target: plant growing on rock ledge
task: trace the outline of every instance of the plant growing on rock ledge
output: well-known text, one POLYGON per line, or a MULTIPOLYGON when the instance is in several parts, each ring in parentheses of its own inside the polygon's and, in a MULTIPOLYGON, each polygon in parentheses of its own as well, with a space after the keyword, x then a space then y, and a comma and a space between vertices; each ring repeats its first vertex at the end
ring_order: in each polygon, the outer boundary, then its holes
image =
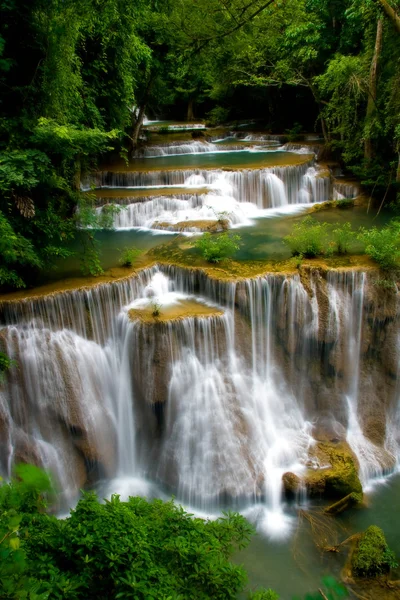
POLYGON ((227 233, 223 233, 218 235, 212 235, 209 233, 205 233, 194 243, 195 247, 199 250, 205 260, 212 263, 217 263, 224 259, 232 256, 241 247, 241 236, 227 233))
POLYGON ((385 270, 392 270, 400 267, 400 221, 394 219, 388 226, 380 230, 374 227, 368 230, 364 228, 360 230, 360 233, 357 238, 365 244, 365 252, 378 263, 381 268, 385 270))
POLYGON ((161 304, 160 304, 156 302, 152 302, 151 307, 152 313, 151 313, 154 318, 158 318, 160 316, 161 312, 161 304))
POLYGON ((308 258, 313 258, 322 254, 329 254, 328 224, 319 222, 309 216, 293 226, 292 233, 282 239, 289 247, 293 256, 302 256, 308 258))
POLYGON ((125 247, 122 251, 121 255, 119 259, 119 264, 124 267, 131 267, 135 259, 140 255, 141 251, 137 248, 133 247, 129 248, 130 247, 125 247))

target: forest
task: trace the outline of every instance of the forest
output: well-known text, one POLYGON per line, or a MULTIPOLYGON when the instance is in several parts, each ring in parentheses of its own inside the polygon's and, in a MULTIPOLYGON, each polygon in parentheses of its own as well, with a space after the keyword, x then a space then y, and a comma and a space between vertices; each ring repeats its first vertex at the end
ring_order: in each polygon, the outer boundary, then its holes
POLYGON ((313 131, 322 134, 327 152, 341 162, 345 169, 358 177, 370 195, 395 209, 398 205, 400 129, 400 19, 396 0, 278 0, 274 1, 218 0, 160 0, 131 2, 127 0, 2 0, 0 26, 0 215, 1 230, 0 284, 5 290, 34 284, 39 272, 50 269, 56 260, 71 255, 70 240, 78 240, 83 272, 94 275, 101 273, 97 243, 89 227, 107 227, 107 215, 98 223, 91 199, 80 192, 81 175, 95 168, 104 155, 112 151, 127 157, 138 144, 143 115, 183 120, 204 119, 211 126, 255 117, 267 133, 313 131))

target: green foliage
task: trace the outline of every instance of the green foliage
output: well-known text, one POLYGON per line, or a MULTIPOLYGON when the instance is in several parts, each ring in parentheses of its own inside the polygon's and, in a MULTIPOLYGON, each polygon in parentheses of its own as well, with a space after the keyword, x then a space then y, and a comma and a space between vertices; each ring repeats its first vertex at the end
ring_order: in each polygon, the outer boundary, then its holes
POLYGON ((38 125, 35 127, 32 141, 40 147, 45 148, 47 153, 60 155, 65 160, 71 160, 79 156, 95 156, 107 150, 112 150, 110 143, 118 137, 118 132, 115 130, 109 132, 105 132, 98 129, 79 128, 73 125, 67 125, 59 124, 53 120, 42 117, 38 121, 38 125))
POLYGON ((215 127, 216 126, 227 122, 229 118, 229 108, 224 107, 220 106, 217 106, 207 113, 207 125, 211 127, 215 127))
POLYGON ((141 250, 137 248, 133 247, 125 247, 122 251, 119 260, 119 264, 122 266, 127 267, 131 267, 136 258, 141 254, 141 250))
POLYGON ((363 228, 357 238, 365 244, 365 252, 378 263, 381 268, 385 270, 391 270, 399 268, 400 264, 400 222, 394 219, 388 226, 379 230, 375 226, 368 230, 363 228))
POLYGON ((370 526, 362 535, 352 556, 352 567, 355 574, 361 577, 373 577, 387 572, 392 568, 398 567, 394 553, 388 548, 383 531, 378 526, 370 526))
POLYGON ((217 263, 226 258, 231 257, 240 248, 241 242, 241 237, 238 235, 230 234, 226 232, 221 234, 213 235, 209 233, 204 233, 200 238, 195 241, 194 245, 200 252, 205 260, 212 263, 217 263))
POLYGON ((25 287, 25 283, 19 275, 18 268, 22 266, 27 266, 40 268, 43 264, 34 247, 32 242, 23 236, 15 232, 10 223, 2 212, 0 212, 0 254, 1 258, 0 267, 0 285, 8 284, 18 288, 25 287))
POLYGON ((328 225, 317 221, 309 215, 293 226, 292 233, 284 238, 284 242, 288 245, 291 251, 294 256, 301 256, 309 258, 313 258, 319 255, 328 253, 328 225))
POLYGON ((248 595, 248 600, 279 600, 279 595, 274 591, 270 589, 265 590, 261 589, 254 592, 250 592, 249 597, 248 595))
POLYGON ((3 352, 0 351, 0 382, 1 384, 3 380, 6 372, 10 370, 13 367, 17 366, 17 362, 14 360, 9 358, 9 356, 3 352))
POLYGON ((35 573, 29 573, 28 559, 24 541, 27 535, 25 518, 29 519, 31 514, 39 514, 46 506, 45 497, 52 491, 51 483, 47 475, 35 466, 29 465, 18 465, 15 470, 15 474, 10 484, 2 484, 0 479, 0 597, 5 600, 17 599, 36 600, 47 600, 48 594, 39 594, 40 586, 35 573))
POLYGON ((50 177, 51 162, 47 155, 38 150, 16 150, 9 152, 4 152, 0 153, 0 192, 9 198, 13 195, 21 191, 28 192, 35 188, 39 183, 44 181, 46 177, 50 177))
POLYGON ((105 600, 109 598, 140 600, 196 600, 209 598, 224 600, 235 599, 244 586, 247 579, 242 567, 232 564, 229 560, 234 551, 247 545, 253 532, 252 526, 241 515, 228 513, 215 521, 208 521, 193 517, 172 502, 157 500, 150 502, 138 497, 122 502, 117 495, 101 504, 93 493, 85 494, 67 519, 58 519, 43 512, 45 494, 49 494, 50 482, 36 467, 20 466, 15 478, 8 484, 0 486, 0 595, 5 600, 17 598, 35 600, 68 598, 72 600, 105 600))
POLYGON ((96 277, 104 273, 101 263, 99 253, 99 244, 95 237, 89 232, 84 232, 81 236, 83 251, 81 255, 81 271, 83 275, 96 277))
POLYGON ((160 304, 156 302, 152 302, 151 307, 152 311, 152 315, 154 318, 158 318, 160 316, 161 312, 161 306, 160 304))
POLYGON ((307 216, 293 226, 292 233, 285 237, 284 241, 289 247, 293 256, 312 258, 322 255, 330 256, 334 253, 341 254, 345 254, 349 251, 352 244, 357 237, 353 231, 350 223, 329 225, 328 223, 318 221, 311 216, 307 216))
POLYGON ((332 233, 334 242, 336 245, 336 252, 339 254, 347 254, 355 237, 355 234, 352 229, 351 224, 347 222, 342 225, 336 224, 335 228, 334 228, 332 233))
POLYGON ((302 125, 299 123, 295 123, 293 127, 291 129, 287 129, 285 133, 286 133, 289 142, 293 142, 298 141, 303 139, 302 133, 301 133, 303 129, 302 125))

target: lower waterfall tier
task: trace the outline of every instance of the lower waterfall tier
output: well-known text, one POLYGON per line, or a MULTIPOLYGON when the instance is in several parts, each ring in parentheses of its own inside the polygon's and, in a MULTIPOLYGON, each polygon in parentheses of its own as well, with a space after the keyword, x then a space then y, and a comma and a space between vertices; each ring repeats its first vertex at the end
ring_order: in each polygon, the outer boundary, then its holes
POLYGON ((208 512, 227 506, 241 507, 262 502, 272 514, 281 515, 285 496, 305 493, 338 497, 352 491, 358 491, 394 468, 400 457, 399 359, 400 343, 398 295, 381 288, 375 272, 301 270, 292 276, 270 275, 234 283, 209 279, 203 272, 156 266, 131 279, 33 300, 3 304, 0 344, 18 363, 0 388, 1 470, 7 475, 16 461, 30 461, 52 469, 60 481, 68 503, 84 485, 116 477, 147 480, 176 495, 181 501, 208 512))

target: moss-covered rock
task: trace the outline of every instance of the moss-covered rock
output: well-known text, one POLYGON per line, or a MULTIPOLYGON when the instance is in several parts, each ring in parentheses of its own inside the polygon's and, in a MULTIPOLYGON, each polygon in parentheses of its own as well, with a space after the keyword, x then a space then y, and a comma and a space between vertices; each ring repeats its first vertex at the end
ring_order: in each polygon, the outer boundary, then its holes
POLYGON ((352 493, 362 494, 362 486, 359 479, 357 469, 357 461, 350 448, 346 442, 341 442, 336 444, 328 442, 317 442, 310 451, 309 468, 304 477, 304 481, 307 489, 310 496, 324 496, 328 498, 336 498, 340 499, 352 493))
POLYGON ((299 490, 301 484, 301 480, 298 476, 291 472, 287 472, 282 476, 282 480, 284 492, 287 498, 292 499, 295 497, 299 490))
POLYGON ((383 531, 379 527, 372 525, 362 534, 352 555, 352 569, 355 575, 362 577, 374 577, 381 574, 389 572, 391 567, 396 566, 395 557, 393 553, 388 547, 383 531))

